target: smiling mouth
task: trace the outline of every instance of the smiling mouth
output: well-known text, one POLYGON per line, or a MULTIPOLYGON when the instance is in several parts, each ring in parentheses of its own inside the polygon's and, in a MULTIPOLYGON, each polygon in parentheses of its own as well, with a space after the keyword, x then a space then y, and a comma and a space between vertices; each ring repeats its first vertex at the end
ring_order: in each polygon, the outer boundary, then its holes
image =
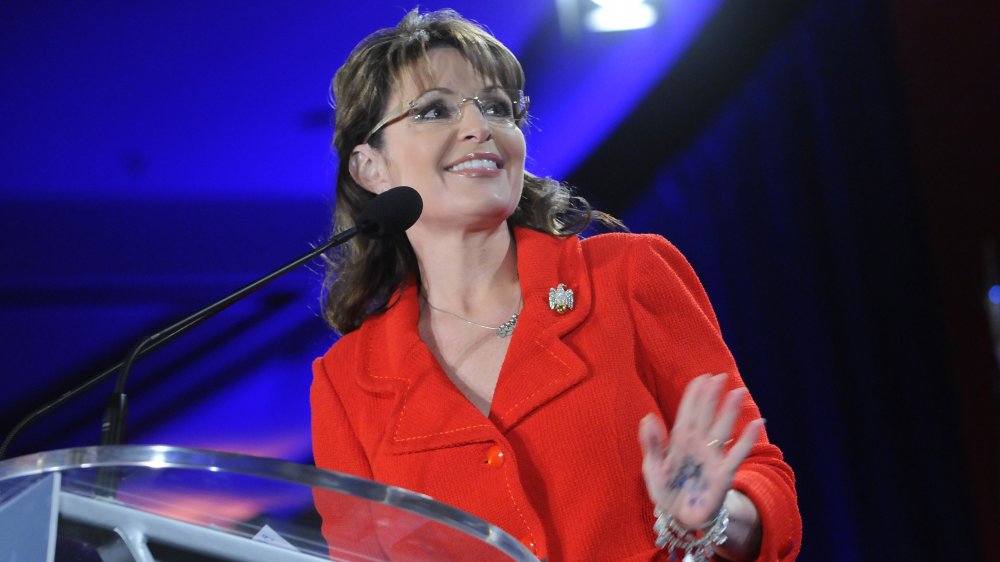
POLYGON ((477 169, 496 170, 501 168, 496 161, 487 159, 470 159, 446 168, 446 170, 452 172, 457 171, 477 169))

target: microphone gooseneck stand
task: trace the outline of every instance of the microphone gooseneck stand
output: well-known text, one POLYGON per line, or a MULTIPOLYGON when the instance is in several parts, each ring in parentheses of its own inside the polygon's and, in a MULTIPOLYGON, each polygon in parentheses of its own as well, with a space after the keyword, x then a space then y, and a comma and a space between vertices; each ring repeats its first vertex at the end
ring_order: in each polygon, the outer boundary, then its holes
MULTIPOLYGON (((418 193, 410 187, 401 186, 386 191, 369 201, 359 217, 357 225, 334 235, 326 242, 302 256, 212 304, 139 341, 130 351, 126 359, 112 366, 29 414, 10 431, 0 446, 0 459, 4 458, 13 439, 28 425, 54 409, 113 375, 119 373, 114 391, 108 400, 102 424, 101 445, 117 445, 124 441, 127 400, 124 390, 128 374, 135 360, 158 348, 201 322, 225 309, 286 273, 312 260, 332 248, 346 242, 358 234, 381 238, 400 234, 414 224, 422 211, 422 202, 418 193)), ((114 478, 102 478, 107 490, 114 490, 114 478)))
POLYGON ((162 343, 184 333, 191 328, 232 305, 283 275, 314 259, 331 248, 341 244, 352 238, 362 230, 358 227, 354 226, 336 235, 318 247, 278 269, 239 289, 235 292, 171 325, 139 341, 131 350, 126 359, 117 365, 120 369, 114 391, 108 398, 101 430, 101 445, 118 445, 124 441, 127 412, 127 396, 125 392, 125 385, 133 364, 138 357, 162 343))
MULTIPOLYGON (((239 289, 233 293, 173 324, 140 340, 131 350, 126 359, 117 365, 121 366, 114 391, 108 398, 102 423, 100 445, 119 445, 124 442, 128 405, 125 384, 135 359, 146 351, 155 347, 158 342, 166 341, 184 333, 201 322, 227 308, 288 272, 314 259, 327 250, 348 240, 361 231, 356 225, 336 235, 320 246, 280 268, 239 289)), ((120 469, 116 467, 103 467, 98 469, 96 485, 99 494, 105 497, 114 497, 121 479, 120 469)))
POLYGON ((8 434, 0 447, 0 459, 5 458, 7 450, 16 436, 28 425, 66 402, 119 372, 114 392, 109 398, 102 427, 101 445, 120 444, 124 437, 124 420, 127 414, 127 398, 124 392, 125 381, 132 364, 136 359, 158 348, 210 316, 226 308, 272 281, 279 276, 314 259, 327 250, 348 240, 359 232, 359 227, 353 227, 333 237, 325 243, 276 271, 249 284, 221 300, 145 338, 133 347, 126 360, 117 363, 70 390, 23 418, 8 434))

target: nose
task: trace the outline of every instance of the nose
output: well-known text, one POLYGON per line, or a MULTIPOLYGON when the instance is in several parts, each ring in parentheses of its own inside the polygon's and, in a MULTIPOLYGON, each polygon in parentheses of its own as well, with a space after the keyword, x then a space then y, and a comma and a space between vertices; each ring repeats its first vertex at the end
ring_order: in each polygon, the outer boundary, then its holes
POLYGON ((480 142, 484 142, 492 138, 492 126, 490 122, 486 117, 478 101, 474 99, 468 99, 464 101, 459 124, 461 133, 463 139, 477 140, 480 142))

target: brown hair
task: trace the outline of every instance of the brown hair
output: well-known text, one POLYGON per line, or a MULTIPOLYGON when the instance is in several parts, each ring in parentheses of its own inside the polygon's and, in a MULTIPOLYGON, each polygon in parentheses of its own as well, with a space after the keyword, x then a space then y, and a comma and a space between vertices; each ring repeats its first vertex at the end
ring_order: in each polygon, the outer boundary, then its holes
MULTIPOLYGON (((349 172, 349 161, 353 151, 383 116, 394 86, 398 84, 403 73, 421 61, 427 64, 427 50, 443 46, 455 48, 468 60, 479 75, 505 88, 524 89, 524 75, 520 63, 507 48, 481 27, 449 9, 421 14, 415 9, 408 13, 395 28, 382 29, 368 36, 357 45, 334 77, 331 88, 335 106, 335 127, 333 146, 339 161, 338 166, 333 231, 339 232, 353 226, 362 208, 374 195, 356 183, 349 172)), ((391 239, 377 240, 359 236, 329 254, 322 296, 325 320, 342 335, 358 328, 368 315, 386 310, 392 296, 411 275, 419 276, 416 257, 404 234, 391 239)), ((594 220, 613 228, 625 228, 620 222, 609 215, 592 209, 584 199, 575 195, 569 187, 551 179, 534 176, 526 171, 521 199, 507 223, 561 236, 579 234, 594 220)), ((373 134, 367 144, 381 149, 382 131, 373 134)))

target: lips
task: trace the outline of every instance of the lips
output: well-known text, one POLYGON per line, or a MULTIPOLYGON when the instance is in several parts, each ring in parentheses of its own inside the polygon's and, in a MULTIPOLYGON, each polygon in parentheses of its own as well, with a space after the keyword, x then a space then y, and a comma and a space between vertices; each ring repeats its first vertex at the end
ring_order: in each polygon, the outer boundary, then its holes
POLYGON ((502 169, 504 164, 503 160, 498 155, 491 153, 475 153, 468 154, 447 166, 445 170, 451 172, 490 171, 494 171, 502 169))

